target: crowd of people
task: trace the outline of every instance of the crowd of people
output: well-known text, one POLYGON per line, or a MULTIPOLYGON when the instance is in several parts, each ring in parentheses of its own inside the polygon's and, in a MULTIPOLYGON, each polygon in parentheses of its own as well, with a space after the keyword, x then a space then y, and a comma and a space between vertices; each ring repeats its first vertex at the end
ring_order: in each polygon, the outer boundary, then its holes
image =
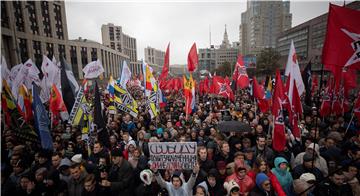
MULTIPOLYGON (((242 195, 261 196, 324 195, 343 196, 360 195, 359 173, 360 159, 360 125, 355 117, 350 123, 350 115, 319 117, 317 107, 310 107, 304 114, 299 122, 301 133, 301 139, 293 137, 290 127, 286 127, 286 149, 279 153, 272 149, 272 126, 273 118, 270 111, 265 113, 259 112, 248 90, 237 91, 234 103, 216 96, 205 95, 198 98, 192 115, 186 116, 184 109, 184 102, 179 93, 167 93, 167 102, 156 118, 152 119, 144 107, 140 107, 137 118, 120 111, 116 114, 111 114, 107 109, 108 102, 103 95, 103 114, 108 126, 104 129, 92 132, 93 142, 89 143, 83 140, 81 128, 65 124, 52 129, 53 143, 53 151, 50 152, 40 148, 38 144, 20 141, 9 128, 2 124, 1 195, 67 195, 71 196, 94 195, 133 195, 140 196, 153 195, 188 196, 192 195, 201 196, 242 195), (197 142, 198 162, 192 170, 157 169, 149 159, 148 142, 189 142, 197 142), (218 122, 228 118, 250 124, 250 132, 239 131, 226 133, 219 131, 218 122)), ((141 103, 142 96, 134 96, 141 103)))

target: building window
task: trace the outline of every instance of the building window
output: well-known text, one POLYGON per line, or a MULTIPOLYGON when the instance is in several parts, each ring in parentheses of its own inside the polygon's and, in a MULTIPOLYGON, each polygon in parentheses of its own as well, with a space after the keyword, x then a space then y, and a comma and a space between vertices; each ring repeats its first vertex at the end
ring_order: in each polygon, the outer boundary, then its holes
POLYGON ((5 1, 1 1, 1 26, 4 27, 9 28, 9 18, 6 7, 5 1))
POLYGON ((62 6, 54 4, 55 21, 56 33, 58 39, 64 39, 63 27, 62 24, 61 7, 62 6))
POLYGON ((28 55, 27 44, 27 40, 25 39, 20 39, 22 38, 18 39, 19 46, 19 50, 21 58, 21 60, 23 63, 27 61, 29 57, 28 55))
POLYGON ((39 67, 41 66, 42 60, 41 46, 41 42, 39 41, 33 41, 33 48, 34 54, 35 64, 39 67))
POLYGON ((96 48, 92 48, 91 51, 91 57, 92 61, 96 61, 97 59, 97 49, 96 48))
POLYGON ((79 74, 77 66, 77 57, 76 46, 70 46, 70 60, 72 67, 73 72, 75 77, 78 78, 79 78, 79 74))
POLYGON ((87 52, 87 48, 85 47, 81 47, 81 61, 84 68, 88 63, 87 52))
POLYGON ((29 1, 27 2, 28 12, 29 16, 30 28, 33 34, 38 35, 39 35, 39 28, 37 22, 35 3, 34 1, 29 1))
POLYGON ((59 57, 64 57, 66 59, 65 45, 63 45, 59 44, 58 47, 59 57))
POLYGON ((21 3, 20 1, 13 1, 14 13, 16 26, 16 30, 18 31, 25 32, 24 22, 22 10, 21 3))
POLYGON ((44 33, 46 37, 52 37, 51 28, 50 18, 49 11, 49 3, 46 1, 42 1, 41 3, 41 7, 43 23, 44 29, 44 33))
POLYGON ((114 41, 114 28, 113 27, 109 27, 109 36, 111 41, 114 41))
POLYGON ((46 43, 47 58, 48 57, 50 59, 52 59, 54 52, 54 50, 53 43, 46 43))
POLYGON ((113 42, 111 42, 111 48, 115 50, 115 43, 113 42))

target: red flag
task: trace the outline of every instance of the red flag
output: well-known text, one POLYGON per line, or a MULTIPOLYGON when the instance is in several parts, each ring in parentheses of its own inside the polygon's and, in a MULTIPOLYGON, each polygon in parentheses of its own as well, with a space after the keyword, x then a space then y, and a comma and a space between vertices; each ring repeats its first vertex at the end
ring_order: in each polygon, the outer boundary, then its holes
POLYGON ((242 56, 239 54, 236 65, 235 66, 235 71, 233 72, 237 72, 237 86, 238 86, 242 89, 243 89, 249 86, 249 79, 247 74, 245 65, 244 64, 242 56))
POLYGON ((267 100, 265 99, 265 95, 263 86, 258 84, 258 83, 255 77, 253 77, 253 94, 256 99, 257 99, 257 103, 260 110, 260 111, 264 113, 268 111, 269 108, 269 104, 267 100))
POLYGON ((215 76, 213 77, 212 92, 215 94, 217 94, 230 99, 232 102, 234 99, 234 94, 228 82, 223 78, 219 76, 215 76))
POLYGON ((203 87, 204 93, 209 93, 210 92, 209 81, 208 77, 206 76, 204 80, 203 81, 203 87))
POLYGON ((330 115, 331 111, 331 85, 332 81, 333 80, 329 79, 327 86, 325 89, 324 93, 322 97, 322 102, 319 113, 323 117, 329 115, 330 115))
POLYGON ((51 116, 53 124, 56 125, 59 123, 59 118, 62 118, 62 120, 66 120, 68 117, 68 112, 66 107, 64 103, 61 95, 55 84, 53 84, 51 90, 51 94, 49 102, 49 110, 52 114, 51 116))
POLYGON ((354 106, 354 115, 356 115, 357 119, 360 120, 360 94, 359 92, 357 100, 354 106))
POLYGON ((283 111, 282 103, 284 99, 284 95, 283 86, 280 75, 279 71, 277 70, 276 74, 275 89, 273 98, 273 102, 272 113, 274 117, 274 124, 273 139, 273 143, 272 143, 274 151, 283 151, 286 144, 285 129, 283 111))
POLYGON ((159 81, 166 79, 167 75, 168 77, 169 67, 169 50, 170 42, 167 47, 167 49, 165 55, 164 63, 161 74, 159 77, 159 81))
POLYGON ((196 43, 194 43, 191 48, 189 52, 187 61, 188 65, 188 70, 189 72, 193 72, 195 70, 198 63, 198 56, 196 47, 196 43))
POLYGON ((298 118, 301 117, 303 111, 301 101, 296 84, 296 82, 294 79, 294 84, 292 101, 292 105, 293 113, 291 121, 292 120, 291 126, 292 124, 292 131, 293 135, 297 138, 300 138, 301 136, 300 130, 298 126, 298 118))
POLYGON ((312 91, 311 89, 312 93, 312 94, 317 90, 318 86, 318 75, 313 75, 312 82, 312 91))
POLYGON ((334 72, 334 69, 348 67, 360 68, 360 26, 360 11, 348 8, 341 6, 330 4, 327 25, 327 29, 326 36, 323 49, 322 62, 326 68, 334 72))

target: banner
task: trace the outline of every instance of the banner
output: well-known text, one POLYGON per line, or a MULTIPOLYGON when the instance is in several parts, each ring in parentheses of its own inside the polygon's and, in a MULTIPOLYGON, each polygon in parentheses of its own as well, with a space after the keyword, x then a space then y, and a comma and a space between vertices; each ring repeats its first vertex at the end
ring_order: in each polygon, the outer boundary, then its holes
POLYGON ((197 146, 196 142, 150 142, 148 144, 150 155, 150 159, 157 169, 166 169, 170 168, 175 169, 193 169, 193 168, 197 162, 197 146))

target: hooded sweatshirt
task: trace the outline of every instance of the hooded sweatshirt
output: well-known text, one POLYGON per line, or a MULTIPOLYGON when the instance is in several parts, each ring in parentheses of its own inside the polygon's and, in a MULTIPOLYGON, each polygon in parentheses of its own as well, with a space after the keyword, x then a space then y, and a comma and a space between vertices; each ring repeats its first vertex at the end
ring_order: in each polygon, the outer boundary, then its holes
POLYGON ((293 179, 290 173, 287 169, 283 170, 279 168, 279 167, 281 163, 285 163, 288 164, 287 160, 285 158, 281 157, 277 157, 274 162, 275 168, 274 168, 271 170, 272 172, 277 178, 279 182, 286 194, 287 195, 292 195, 292 189, 293 179))
MULTIPOLYGON (((312 143, 307 147, 313 149, 314 149, 316 153, 316 157, 314 163, 315 167, 319 168, 323 175, 323 176, 327 176, 328 174, 328 169, 326 160, 321 156, 320 157, 319 146, 320 145, 312 143)), ((295 159, 293 163, 292 164, 292 168, 294 168, 299 165, 303 164, 303 156, 304 156, 306 152, 301 152, 303 153, 298 154, 295 159)))

